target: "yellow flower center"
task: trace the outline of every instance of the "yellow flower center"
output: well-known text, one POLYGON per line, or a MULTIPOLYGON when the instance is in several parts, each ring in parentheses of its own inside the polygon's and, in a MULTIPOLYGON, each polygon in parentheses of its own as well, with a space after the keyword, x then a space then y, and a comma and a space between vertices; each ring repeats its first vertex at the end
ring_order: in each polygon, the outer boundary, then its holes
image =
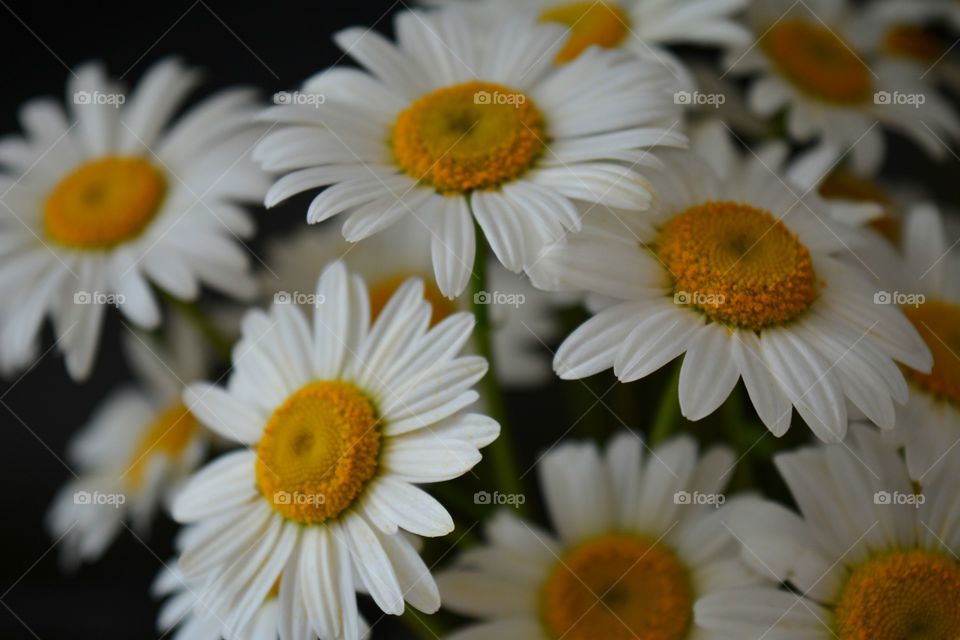
POLYGON ((940 59, 945 52, 943 44, 934 32, 926 28, 915 25, 901 24, 891 28, 885 33, 882 48, 891 55, 915 60, 926 63, 932 63, 940 59))
POLYGON ((822 100, 843 104, 856 104, 870 101, 873 97, 873 85, 869 69, 844 41, 827 27, 801 19, 787 19, 776 24, 761 38, 760 45, 773 62, 776 67, 788 80, 802 91, 822 100))
POLYGON ((925 374, 911 369, 907 370, 908 379, 925 391, 960 408, 960 338, 960 305, 941 301, 928 301, 915 307, 909 306, 903 307, 904 312, 920 334, 932 353, 934 362, 931 373, 925 374))
POLYGON ((551 573, 542 591, 542 619, 550 638, 569 640, 680 640, 686 637, 692 622, 694 592, 689 572, 673 551, 649 538, 631 535, 613 534, 588 541, 569 552, 551 573))
POLYGON ((164 175, 146 160, 136 157, 111 156, 85 163, 77 168, 58 183, 46 200, 44 211, 44 224, 47 235, 59 244, 79 249, 108 249, 139 235, 155 216, 166 193, 167 185, 164 175))
POLYGON ((605 48, 613 48, 620 44, 629 32, 629 17, 618 5, 600 0, 585 1, 564 3, 544 9, 540 15, 540 21, 561 23, 569 28, 569 34, 565 44, 554 59, 559 63, 570 62, 591 46, 599 46, 605 48))
POLYGON ((377 425, 376 411, 370 400, 352 383, 340 381, 318 381, 307 385, 290 396, 272 415, 257 446, 256 480, 262 494, 276 511, 284 517, 302 524, 315 524, 334 518, 351 505, 361 493, 378 468, 381 435, 377 425))
POLYGON ((543 114, 523 93, 496 84, 483 82, 469 82, 463 84, 442 88, 420 98, 399 114, 393 128, 391 142, 395 159, 405 173, 443 193, 462 193, 477 189, 492 189, 519 176, 530 168, 543 151, 546 143, 543 114))
MULTIPOLYGON (((388 302, 403 283, 414 274, 408 274, 394 276, 370 283, 370 292, 371 319, 375 321, 388 302)), ((458 310, 453 301, 443 296, 432 275, 421 276, 424 282, 424 297, 430 304, 432 309, 431 326, 435 325, 458 310)))
POLYGON ((126 479, 130 486, 136 488, 141 486, 149 463, 155 455, 163 454, 174 458, 183 453, 200 429, 200 424, 182 403, 177 402, 160 413, 148 427, 136 447, 130 468, 126 473, 126 479))
POLYGON ((673 278, 675 300, 700 310, 713 320, 734 327, 756 330, 789 322, 807 310, 817 297, 816 278, 809 251, 787 227, 769 212, 741 203, 712 201, 690 208, 669 221, 660 231, 656 252, 673 278))
POLYGON ((951 640, 960 637, 960 564, 950 557, 928 551, 913 550, 893 552, 871 559, 853 571, 842 590, 835 612, 836 631, 840 640, 951 640))

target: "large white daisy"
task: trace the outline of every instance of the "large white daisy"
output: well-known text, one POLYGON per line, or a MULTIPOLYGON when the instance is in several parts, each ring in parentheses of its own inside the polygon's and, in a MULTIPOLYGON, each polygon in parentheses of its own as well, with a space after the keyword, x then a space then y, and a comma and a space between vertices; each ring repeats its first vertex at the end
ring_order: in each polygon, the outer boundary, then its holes
POLYGON ((64 563, 71 568, 82 560, 95 561, 101 556, 126 523, 142 534, 146 533, 162 502, 168 503, 184 479, 196 469, 207 449, 209 435, 182 403, 181 394, 186 383, 205 375, 209 352, 198 335, 178 316, 172 316, 166 332, 167 344, 161 344, 154 338, 129 332, 125 336, 126 351, 140 386, 131 386, 115 392, 105 400, 82 432, 70 443, 68 456, 80 474, 65 485, 55 498, 47 517, 51 536, 59 540, 64 563))
POLYGON ((928 372, 932 358, 918 333, 898 309, 873 305, 874 286, 857 269, 838 260, 857 236, 833 225, 816 194, 799 195, 768 168, 782 164, 784 148, 773 146, 745 159, 730 159, 736 166, 721 180, 706 163, 687 151, 663 154, 664 168, 650 174, 658 195, 656 206, 644 214, 611 211, 593 212, 585 221, 583 230, 546 250, 532 274, 539 287, 583 289, 606 298, 603 309, 568 337, 556 354, 554 366, 561 378, 581 378, 611 367, 623 383, 642 378, 684 353, 678 392, 683 415, 694 421, 704 417, 721 405, 741 377, 760 418, 776 436, 788 430, 793 406, 821 440, 842 440, 847 429, 847 399, 882 427, 893 428, 895 403, 907 400, 907 385, 893 359, 928 372))
POLYGON ((265 168, 286 173, 271 189, 265 201, 270 207, 296 193, 327 186, 311 203, 307 221, 318 222, 344 212, 349 213, 342 232, 349 241, 359 241, 410 215, 419 221, 429 238, 436 280, 445 297, 457 297, 467 285, 475 257, 474 219, 502 264, 515 273, 533 261, 539 248, 581 224, 575 200, 641 210, 651 198, 646 183, 631 167, 656 163, 647 150, 660 145, 682 146, 685 138, 671 129, 679 123, 672 97, 674 79, 659 64, 638 62, 629 56, 593 49, 561 68, 552 59, 563 44, 564 30, 556 25, 534 25, 531 19, 511 19, 489 29, 468 22, 461 10, 449 9, 429 13, 403 12, 396 19, 397 45, 371 31, 353 27, 335 35, 336 42, 370 72, 340 68, 324 72, 306 82, 302 91, 317 98, 312 106, 291 104, 271 108, 263 118, 283 125, 258 144, 255 155, 265 168))
POLYGON ((52 99, 38 99, 23 106, 21 120, 28 137, 9 136, 0 145, 0 365, 9 370, 27 366, 37 352, 38 334, 47 315, 52 318, 58 349, 64 353, 69 374, 76 379, 87 376, 95 356, 105 309, 112 303, 134 324, 152 330, 160 321, 160 309, 151 284, 180 299, 195 299, 202 283, 232 296, 247 296, 254 290, 246 253, 236 240, 252 232, 252 223, 235 202, 260 200, 269 183, 247 156, 259 133, 248 125, 257 108, 250 90, 230 90, 210 97, 171 124, 186 95, 198 84, 199 75, 175 60, 165 60, 152 67, 129 96, 96 64, 83 65, 72 74, 67 84, 68 114, 52 99))
POLYGON ((454 567, 437 577, 446 607, 485 621, 449 636, 449 640, 528 640, 587 639, 706 640, 717 637, 693 625, 694 602, 708 594, 757 584, 760 577, 739 560, 736 540, 721 526, 723 491, 734 463, 732 451, 718 446, 698 458, 696 444, 688 437, 675 438, 644 456, 642 443, 632 433, 615 436, 603 454, 592 444, 562 444, 540 460, 541 484, 556 536, 505 512, 498 513, 487 525, 488 544, 464 552, 454 567))
MULTIPOLYGON (((293 303, 312 305, 313 277, 324 265, 339 259, 353 272, 363 277, 370 291, 372 319, 376 319, 386 302, 403 282, 410 277, 424 278, 425 295, 433 309, 432 323, 436 324, 453 313, 470 310, 472 300, 465 295, 453 300, 444 297, 433 280, 430 253, 430 238, 416 219, 410 217, 397 223, 388 234, 378 234, 357 243, 348 243, 334 225, 326 224, 300 230, 291 236, 273 240, 267 244, 264 259, 269 268, 260 273, 261 290, 269 300, 286 297, 293 303)), ((490 292, 479 292, 480 301, 489 303, 493 332, 492 343, 498 381, 510 387, 525 387, 546 383, 553 375, 548 351, 544 346, 559 336, 555 295, 534 288, 525 276, 511 273, 495 262, 488 271, 490 292)))
POLYGON ((224 630, 244 628, 281 574, 279 601, 282 617, 291 621, 298 608, 305 608, 313 632, 325 638, 358 637, 356 590, 368 591, 384 613, 402 614, 405 600, 422 611, 433 612, 439 607, 439 596, 431 574, 400 529, 422 536, 443 536, 453 529, 453 521, 443 506, 415 484, 449 480, 466 472, 480 460, 479 449, 497 438, 499 425, 485 416, 459 413, 479 397, 471 388, 488 369, 482 357, 456 355, 471 336, 473 317, 458 312, 428 330, 432 311, 419 278, 402 284, 370 327, 370 298, 362 278, 349 276, 341 262, 329 266, 318 280, 312 326, 296 304, 275 303, 269 312, 251 311, 243 321, 243 336, 234 349, 234 369, 226 389, 208 384, 191 385, 185 393, 186 404, 207 426, 247 448, 219 457, 195 476, 174 504, 173 514, 180 522, 209 524, 186 544, 179 565, 190 580, 204 576, 209 608, 224 622, 224 630))
POLYGON ((861 18, 845 0, 809 0, 803 3, 784 0, 756 0, 746 14, 755 39, 746 47, 730 52, 726 65, 732 74, 757 76, 749 89, 749 103, 761 115, 769 118, 785 110, 787 134, 798 142, 816 141, 851 149, 852 162, 858 173, 873 173, 884 159, 883 127, 898 131, 911 138, 935 158, 946 158, 949 151, 948 145, 960 135, 960 122, 951 106, 912 68, 881 58, 868 58, 867 52, 856 50, 854 26, 861 18))
POLYGON ((873 430, 856 424, 850 445, 822 445, 778 456, 776 462, 799 507, 800 515, 776 503, 759 501, 736 506, 727 522, 743 543, 742 557, 758 570, 787 584, 791 591, 770 587, 745 589, 710 595, 697 603, 696 622, 724 638, 782 640, 902 640, 908 638, 950 639, 960 637, 960 511, 956 489, 960 473, 960 451, 954 451, 944 463, 946 474, 920 488, 911 483, 901 456, 873 430))

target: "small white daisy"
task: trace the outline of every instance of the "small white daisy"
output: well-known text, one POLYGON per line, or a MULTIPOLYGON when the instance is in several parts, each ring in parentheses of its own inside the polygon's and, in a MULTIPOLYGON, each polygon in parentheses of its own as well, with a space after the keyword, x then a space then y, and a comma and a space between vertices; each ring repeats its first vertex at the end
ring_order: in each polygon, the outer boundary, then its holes
POLYGON ((735 165, 722 180, 699 158, 688 152, 664 153, 664 168, 649 174, 659 196, 655 207, 645 214, 610 211, 592 213, 581 232, 548 249, 532 273, 535 284, 549 289, 581 289, 606 298, 605 308, 569 336, 555 355, 554 368, 563 379, 583 378, 611 367, 623 383, 643 378, 684 353, 678 392, 683 415, 694 421, 705 417, 722 404, 741 377, 760 418, 776 436, 788 430, 793 406, 821 440, 842 440, 847 429, 847 399, 878 424, 892 429, 895 416, 893 400, 906 402, 908 386, 893 359, 928 372, 932 357, 915 329, 897 308, 873 305, 874 286, 855 269, 839 260, 856 236, 834 227, 816 194, 799 195, 768 168, 782 165, 785 148, 772 145, 754 157, 730 159, 735 165))
POLYGON ((79 67, 67 82, 68 114, 52 99, 40 99, 24 104, 20 118, 27 137, 11 136, 0 142, 0 364, 7 371, 27 366, 37 352, 38 335, 46 316, 51 316, 59 350, 65 354, 68 371, 74 379, 84 378, 92 368, 106 307, 113 303, 137 326, 153 330, 160 323, 160 310, 151 284, 180 299, 195 299, 202 283, 237 298, 254 292, 246 253, 235 240, 252 232, 252 223, 235 202, 261 200, 269 182, 247 157, 259 133, 249 124, 257 108, 250 90, 232 90, 213 95, 170 124, 187 94, 198 84, 199 75, 171 59, 153 66, 129 96, 108 77, 99 63, 79 67))
POLYGON ((57 495, 48 514, 48 527, 53 538, 61 538, 62 560, 70 568, 82 561, 95 561, 102 555, 126 522, 141 533, 148 531, 150 523, 163 502, 168 504, 184 479, 196 469, 208 448, 208 434, 180 400, 184 384, 205 375, 208 351, 197 334, 179 316, 172 316, 166 333, 169 346, 147 336, 128 332, 125 336, 126 351, 137 379, 142 386, 125 388, 108 397, 81 433, 70 443, 68 457, 76 466, 79 476, 65 485, 57 495))
MULTIPOLYGON (((301 230, 289 237, 275 239, 266 245, 265 261, 269 268, 260 274, 261 290, 271 299, 287 296, 293 301, 311 304, 314 285, 311 274, 316 274, 328 263, 341 259, 350 270, 364 278, 371 295, 371 312, 373 320, 400 285, 410 277, 424 278, 425 294, 433 309, 432 324, 436 324, 457 311, 470 311, 470 300, 466 295, 453 300, 444 297, 433 280, 430 253, 430 237, 416 219, 411 217, 397 223, 388 234, 378 234, 357 243, 346 242, 336 227, 327 224, 301 230)), ((544 346, 559 336, 554 296, 533 287, 525 276, 513 274, 496 262, 490 266, 488 295, 493 326, 493 345, 498 382, 511 387, 524 387, 546 383, 553 375, 548 351, 544 346)))
POLYGON ((785 110, 787 134, 798 142, 816 141, 851 150, 851 161, 858 174, 873 174, 884 159, 883 127, 898 131, 916 141, 933 157, 945 158, 949 152, 948 145, 960 135, 960 121, 949 104, 911 68, 880 58, 868 58, 867 53, 856 49, 852 27, 861 17, 845 0, 809 0, 803 3, 784 0, 756 0, 746 14, 755 38, 747 47, 730 52, 726 65, 731 74, 756 76, 749 89, 748 100, 754 110, 763 117, 772 117, 785 110), (920 104, 916 96, 924 96, 920 104))
POLYGON ((534 25, 531 19, 509 20, 489 29, 470 23, 459 9, 447 9, 429 13, 403 12, 396 19, 397 45, 366 29, 352 28, 336 34, 336 42, 370 72, 339 68, 323 72, 305 83, 303 92, 324 97, 313 105, 283 105, 268 110, 262 118, 284 125, 260 142, 254 155, 267 169, 288 173, 273 185, 265 200, 268 206, 315 187, 328 187, 309 205, 308 222, 318 222, 344 212, 349 214, 342 231, 347 241, 359 241, 410 215, 418 220, 431 240, 431 254, 437 282, 445 297, 457 297, 466 287, 475 259, 475 220, 499 260, 514 273, 533 261, 539 248, 581 225, 575 200, 641 210, 651 199, 646 183, 632 167, 655 164, 650 147, 683 145, 686 138, 672 130, 680 121, 672 97, 674 80, 659 64, 638 62, 632 57, 594 49, 561 68, 552 63, 563 42, 563 29, 555 25, 534 25))
POLYGON ((499 512, 486 526, 489 544, 465 551, 454 568, 438 576, 445 607, 485 621, 447 637, 451 640, 476 640, 494 638, 505 640, 569 640, 620 639, 673 640, 718 638, 693 625, 694 603, 704 595, 757 584, 759 577, 738 558, 738 544, 721 525, 724 488, 734 465, 733 452, 718 446, 698 458, 696 443, 688 437, 675 438, 645 456, 637 436, 625 433, 614 437, 603 454, 592 444, 563 444, 544 456, 539 465, 541 485, 556 535, 543 531, 508 512, 499 512))
POLYGON ((203 522, 204 531, 187 542, 179 564, 190 581, 204 576, 208 603, 227 629, 244 629, 281 574, 279 601, 282 618, 291 620, 300 606, 306 610, 313 632, 324 638, 358 638, 356 590, 366 590, 384 613, 400 615, 406 602, 428 613, 439 608, 439 595, 430 572, 400 529, 421 536, 442 536, 453 530, 453 521, 442 505, 415 485, 457 478, 481 460, 479 449, 496 439, 500 426, 486 416, 459 413, 479 398, 472 386, 487 372, 483 357, 456 355, 469 339, 474 320, 468 313, 456 313, 429 329, 432 311, 419 278, 402 284, 371 325, 369 296, 364 281, 337 262, 328 267, 318 281, 311 325, 297 305, 278 302, 269 312, 251 311, 243 321, 243 336, 234 349, 234 369, 226 389, 208 384, 190 385, 184 399, 197 417, 221 435, 247 447, 222 456, 200 471, 174 503, 174 517, 184 523, 203 522))
POLYGON ((779 640, 900 640, 918 638, 946 640, 960 637, 960 509, 955 488, 960 477, 960 451, 955 451, 944 461, 945 475, 921 488, 911 483, 901 456, 872 429, 855 424, 849 445, 823 445, 777 456, 776 463, 799 508, 800 515, 778 504, 759 500, 733 508, 727 523, 743 543, 742 557, 757 570, 789 585, 790 591, 765 586, 710 595, 696 603, 697 623, 724 638, 779 640))

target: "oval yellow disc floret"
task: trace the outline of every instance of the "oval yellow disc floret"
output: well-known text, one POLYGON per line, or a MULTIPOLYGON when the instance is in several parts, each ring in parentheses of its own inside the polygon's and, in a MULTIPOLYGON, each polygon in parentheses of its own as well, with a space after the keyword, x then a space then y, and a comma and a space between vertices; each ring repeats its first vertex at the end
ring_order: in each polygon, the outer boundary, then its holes
POLYGON ((905 369, 908 379, 923 390, 933 395, 940 400, 951 403, 955 408, 960 408, 960 361, 955 354, 960 353, 960 305, 941 301, 931 300, 917 306, 903 306, 904 312, 920 334, 932 353, 934 362, 932 370, 929 374, 910 369, 905 369))

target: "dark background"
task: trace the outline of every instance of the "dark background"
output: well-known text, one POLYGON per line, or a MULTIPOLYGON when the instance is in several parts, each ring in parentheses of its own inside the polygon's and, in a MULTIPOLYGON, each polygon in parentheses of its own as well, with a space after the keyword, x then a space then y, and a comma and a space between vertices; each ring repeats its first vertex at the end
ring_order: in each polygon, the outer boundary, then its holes
MULTIPOLYGON (((342 60, 330 37, 336 30, 360 23, 390 33, 390 14, 406 7, 402 1, 308 2, 279 1, 241 5, 211 1, 135 3, 97 2, 44 3, 0 0, 0 58, 3 62, 3 81, 0 96, 0 136, 20 130, 16 118, 19 104, 38 95, 64 96, 68 69, 94 57, 106 61, 111 77, 122 77, 130 87, 153 62, 173 53, 206 71, 206 81, 194 98, 238 83, 260 87, 265 98, 277 90, 294 88, 310 74, 342 60)), ((72 476, 62 460, 69 436, 84 424, 98 403, 128 376, 115 339, 122 328, 114 313, 104 327, 104 343, 89 381, 79 386, 68 380, 61 358, 51 351, 19 379, 0 381, 0 492, 3 516, 0 531, 0 638, 95 638, 99 639, 160 638, 155 626, 157 607, 147 589, 164 562, 172 556, 170 541, 176 527, 163 517, 150 538, 139 540, 124 531, 101 561, 67 576, 58 569, 56 548, 43 527, 43 518, 54 492, 72 476)), ((509 397, 511 431, 521 450, 522 468, 530 468, 537 453, 565 433, 604 437, 624 424, 646 428, 670 371, 666 370, 637 383, 615 386, 608 374, 584 382, 555 382, 546 390, 509 397)), ((894 139, 886 174, 913 177, 954 206, 958 162, 933 164, 912 145, 894 139)), ((265 235, 302 225, 307 197, 302 196, 271 212, 255 211, 262 235, 251 246, 257 252, 265 235)), ((457 532, 442 541, 431 541, 425 552, 429 563, 445 558, 462 531, 471 530, 476 519, 462 513, 457 532)), ((772 479, 761 483, 775 493, 777 481, 769 469, 770 438, 752 451, 755 472, 772 479)), ((376 637, 401 638, 414 636, 396 620, 383 620, 376 624, 376 637)), ((719 418, 712 417, 690 428, 708 439, 719 439, 719 418)), ((542 519, 536 491, 528 489, 528 502, 542 519)), ((462 480, 464 492, 478 488, 476 479, 462 480)), ((370 622, 380 618, 373 609, 364 606, 370 622)), ((536 474, 528 474, 527 487, 534 487, 536 474)), ((794 428, 789 437, 801 438, 801 429, 794 428)), ((44 348, 53 343, 47 328, 44 348)))

